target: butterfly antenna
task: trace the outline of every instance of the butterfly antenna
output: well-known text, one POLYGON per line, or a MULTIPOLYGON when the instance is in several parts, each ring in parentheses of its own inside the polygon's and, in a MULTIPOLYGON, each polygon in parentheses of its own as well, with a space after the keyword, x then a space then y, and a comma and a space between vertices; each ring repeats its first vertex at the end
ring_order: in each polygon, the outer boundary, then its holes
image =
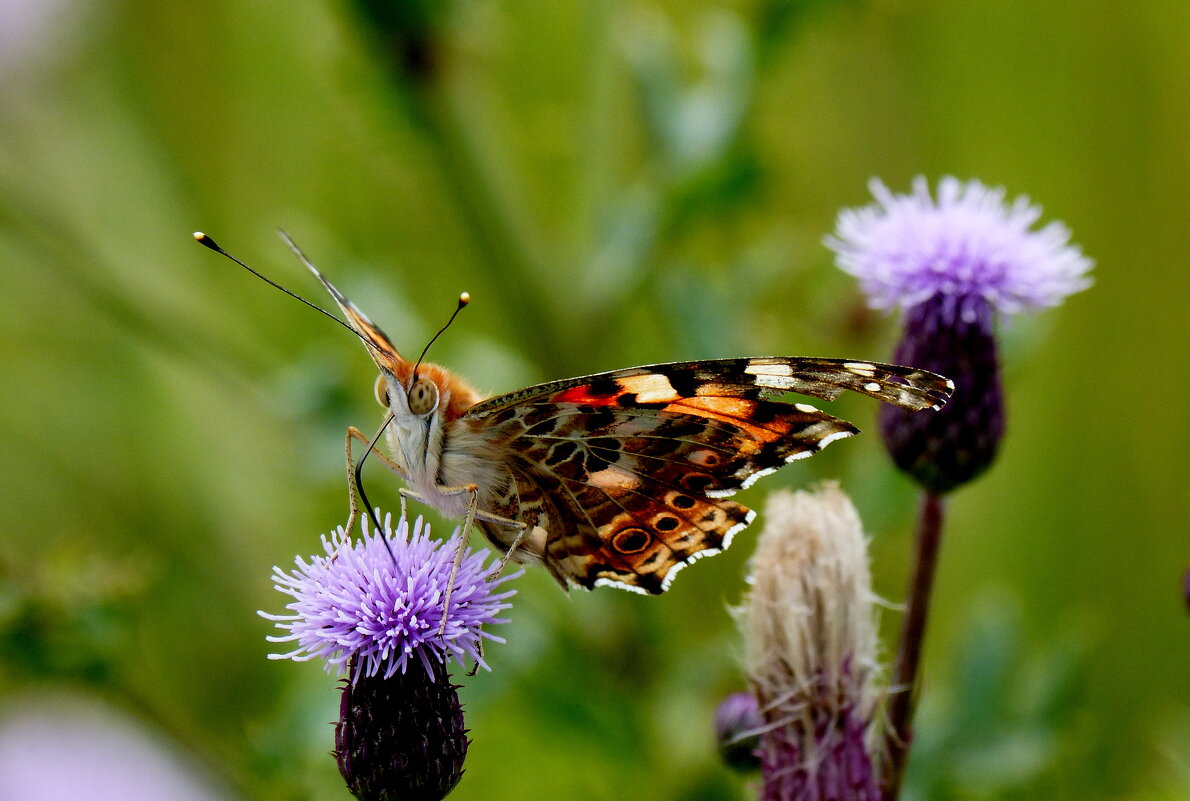
POLYGON ((373 507, 368 500, 363 486, 362 473, 364 463, 368 456, 372 452, 381 436, 393 419, 393 413, 389 411, 379 429, 369 443, 363 454, 355 466, 355 485, 361 501, 381 538, 394 564, 396 560, 386 537, 383 532, 383 528, 377 516, 373 507))
MULTIPOLYGON (((227 252, 210 237, 203 232, 196 232, 192 235, 197 242, 231 260, 268 284, 338 323, 360 339, 370 348, 371 344, 348 324, 329 311, 309 301, 277 283, 254 269, 236 257, 227 252)), ((285 237, 290 246, 296 248, 289 239, 285 237)), ((300 251, 297 251, 303 260, 307 261, 300 251)))
POLYGON ((461 310, 469 304, 470 300, 470 296, 468 292, 464 292, 460 294, 456 308, 447 322, 431 339, 423 349, 416 362, 413 371, 413 375, 416 379, 418 369, 429 349, 433 344, 450 326, 454 321, 461 310))

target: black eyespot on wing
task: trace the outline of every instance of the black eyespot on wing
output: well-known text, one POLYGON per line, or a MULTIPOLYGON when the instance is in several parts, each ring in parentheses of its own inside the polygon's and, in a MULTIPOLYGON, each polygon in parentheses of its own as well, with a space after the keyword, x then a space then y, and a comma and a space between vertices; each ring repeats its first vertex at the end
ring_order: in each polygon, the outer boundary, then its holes
POLYGON ((612 539, 612 545, 619 552, 623 554, 637 553, 644 550, 648 545, 652 538, 648 532, 641 528, 635 527, 625 529, 617 533, 612 539))
POLYGON ((715 481, 714 477, 705 473, 691 471, 684 474, 679 480, 684 489, 695 494, 705 494, 706 491, 715 481))
POLYGON ((659 531, 665 532, 672 531, 680 525, 678 518, 671 515, 664 515, 656 519, 653 526, 659 531))

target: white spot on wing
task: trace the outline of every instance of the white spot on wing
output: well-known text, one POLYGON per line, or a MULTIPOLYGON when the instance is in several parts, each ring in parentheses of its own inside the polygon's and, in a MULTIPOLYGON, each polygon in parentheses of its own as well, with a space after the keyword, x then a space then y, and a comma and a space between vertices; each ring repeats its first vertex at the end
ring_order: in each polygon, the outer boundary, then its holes
POLYGON ((864 385, 865 389, 870 392, 878 392, 881 388, 881 384, 874 382, 869 382, 864 385))
POLYGON ((751 375, 760 376, 781 376, 788 377, 792 376, 792 368, 789 364, 781 363, 759 362, 754 362, 745 367, 744 372, 751 375))
POLYGON ((876 373, 876 367, 870 363, 850 362, 844 362, 843 367, 853 373, 867 377, 874 377, 876 373))
POLYGON ((789 389, 793 387, 794 383, 790 377, 764 374, 757 374, 753 383, 757 386, 778 389, 789 389))
POLYGON ((795 409, 803 413, 810 414, 815 414, 821 411, 812 405, 803 403, 793 403, 795 409))

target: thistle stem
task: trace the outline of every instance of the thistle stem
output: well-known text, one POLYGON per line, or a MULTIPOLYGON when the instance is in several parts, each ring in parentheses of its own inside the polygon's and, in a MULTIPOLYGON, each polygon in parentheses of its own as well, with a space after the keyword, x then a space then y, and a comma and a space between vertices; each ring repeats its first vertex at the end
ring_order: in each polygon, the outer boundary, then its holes
POLYGON ((895 801, 899 794, 912 738, 912 725, 917 677, 941 538, 944 510, 944 502, 941 496, 926 492, 922 501, 916 539, 915 563, 892 681, 893 692, 888 709, 889 731, 887 740, 889 763, 883 788, 884 801, 895 801))

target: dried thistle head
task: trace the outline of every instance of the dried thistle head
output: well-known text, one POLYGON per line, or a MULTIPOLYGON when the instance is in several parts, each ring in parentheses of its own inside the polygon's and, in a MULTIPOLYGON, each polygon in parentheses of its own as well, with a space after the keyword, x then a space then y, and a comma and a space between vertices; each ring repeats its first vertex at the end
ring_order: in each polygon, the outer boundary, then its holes
POLYGON ((857 511, 837 485, 830 482, 811 492, 774 493, 766 504, 766 523, 753 558, 752 587, 740 611, 746 646, 745 666, 765 724, 760 746, 765 801, 827 798, 878 799, 877 771, 866 740, 877 702, 874 680, 880 669, 876 658, 877 640, 866 543, 857 511))

